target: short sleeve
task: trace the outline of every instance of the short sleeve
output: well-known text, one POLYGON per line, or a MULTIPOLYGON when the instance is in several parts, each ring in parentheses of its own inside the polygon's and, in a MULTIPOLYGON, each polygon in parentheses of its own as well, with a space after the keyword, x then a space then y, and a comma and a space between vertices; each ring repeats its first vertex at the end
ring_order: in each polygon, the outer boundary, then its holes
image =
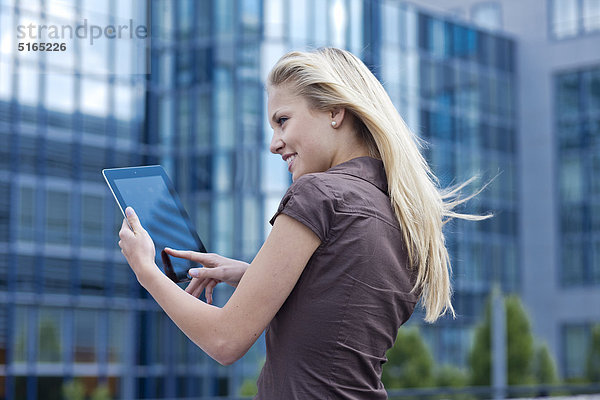
POLYGON ((273 225, 278 215, 283 213, 295 219, 303 224, 313 231, 322 242, 326 242, 329 235, 330 228, 335 215, 334 199, 333 195, 324 182, 316 175, 309 174, 301 177, 294 182, 287 191, 281 201, 277 211, 270 221, 270 224, 273 225))

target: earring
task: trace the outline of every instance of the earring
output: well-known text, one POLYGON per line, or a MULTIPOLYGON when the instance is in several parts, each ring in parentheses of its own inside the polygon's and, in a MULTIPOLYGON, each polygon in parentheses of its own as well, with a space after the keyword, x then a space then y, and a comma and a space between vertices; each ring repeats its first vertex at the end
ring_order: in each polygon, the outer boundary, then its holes
POLYGON ((337 122, 336 121, 332 121, 331 124, 331 126, 335 128, 337 124, 337 122))

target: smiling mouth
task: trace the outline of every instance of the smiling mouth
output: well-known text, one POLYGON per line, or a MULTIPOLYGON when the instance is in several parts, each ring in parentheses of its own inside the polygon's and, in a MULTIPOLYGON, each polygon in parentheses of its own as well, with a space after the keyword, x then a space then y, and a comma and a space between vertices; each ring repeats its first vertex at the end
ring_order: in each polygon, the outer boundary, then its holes
POLYGON ((297 152, 293 154, 284 156, 283 159, 287 162, 288 166, 288 169, 291 173, 291 168, 293 163, 297 156, 297 152))

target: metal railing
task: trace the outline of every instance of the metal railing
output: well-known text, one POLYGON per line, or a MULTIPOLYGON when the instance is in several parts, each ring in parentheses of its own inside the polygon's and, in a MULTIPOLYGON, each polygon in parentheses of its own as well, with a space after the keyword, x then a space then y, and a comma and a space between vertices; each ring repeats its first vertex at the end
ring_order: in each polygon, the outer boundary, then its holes
POLYGON ((581 395, 593 395, 600 400, 600 383, 593 383, 591 384, 570 384, 548 385, 523 385, 509 386, 502 388, 502 395, 499 395, 495 388, 491 386, 473 386, 456 388, 452 387, 424 388, 418 388, 396 389, 388 390, 389 400, 414 399, 443 399, 447 398, 484 399, 548 397, 571 397, 581 395))

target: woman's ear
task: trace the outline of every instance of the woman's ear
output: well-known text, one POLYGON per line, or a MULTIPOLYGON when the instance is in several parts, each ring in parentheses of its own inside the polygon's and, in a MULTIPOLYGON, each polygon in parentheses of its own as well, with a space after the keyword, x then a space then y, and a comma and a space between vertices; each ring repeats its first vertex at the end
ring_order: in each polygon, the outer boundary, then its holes
POLYGON ((336 108, 330 112, 330 115, 333 129, 334 128, 339 128, 342 124, 345 118, 345 108, 336 108))

